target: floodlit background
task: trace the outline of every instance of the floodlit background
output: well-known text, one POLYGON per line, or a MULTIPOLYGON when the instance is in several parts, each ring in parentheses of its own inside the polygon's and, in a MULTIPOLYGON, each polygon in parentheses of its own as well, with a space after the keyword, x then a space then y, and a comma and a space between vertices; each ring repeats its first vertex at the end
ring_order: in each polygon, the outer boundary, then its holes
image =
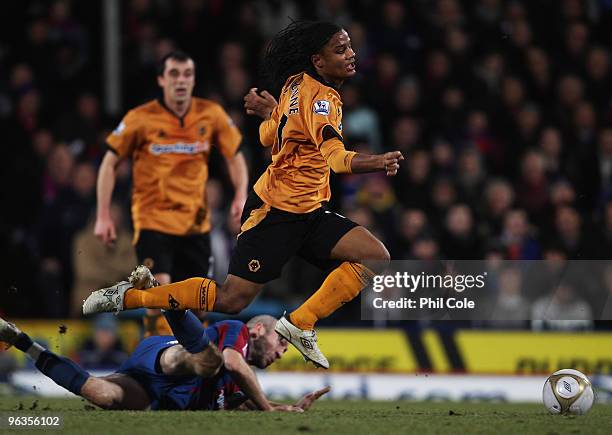
MULTIPOLYGON (((155 62, 175 47, 189 52, 197 63, 196 95, 220 101, 246 136, 243 146, 254 183, 270 158, 258 143, 257 120, 244 115, 241 99, 251 86, 260 86, 258 63, 268 39, 293 19, 322 19, 336 21, 348 30, 358 59, 358 75, 343 87, 345 142, 348 148, 373 153, 399 149, 407 156, 396 178, 377 175, 333 177, 333 208, 373 231, 385 243, 394 259, 608 260, 612 255, 612 0, 546 0, 282 1, 165 0, 31 1, 3 3, 0 19, 0 118, 3 164, 0 173, 0 313, 21 326, 36 337, 91 368, 112 368, 124 358, 140 337, 137 313, 130 318, 103 317, 93 320, 80 319, 81 300, 89 291, 125 277, 136 263, 130 241, 130 163, 121 165, 114 195, 116 220, 121 222, 117 246, 108 251, 93 236, 96 172, 105 148, 104 139, 128 109, 156 97, 155 62)), ((503 325, 495 322, 361 322, 358 300, 332 316, 320 333, 322 350, 329 355, 333 369, 340 371, 392 373, 403 376, 417 372, 487 374, 547 373, 568 366, 590 373, 612 374, 612 334, 606 321, 538 325, 539 333, 526 321, 503 325)), ((299 261, 287 265, 282 279, 268 285, 244 316, 262 312, 278 315, 295 306, 318 287, 322 273, 299 261)), ((222 158, 212 158, 208 192, 214 227, 212 234, 217 279, 224 279, 236 230, 226 223, 231 194, 222 158)), ((523 283, 520 276, 508 276, 497 297, 511 309, 536 302, 526 297, 517 305, 523 283)), ((588 304, 592 313, 599 313, 578 279, 568 285, 567 305, 588 304)), ((0 369, 6 380, 14 368, 28 365, 13 351, 0 353, 0 369)), ((308 370, 295 352, 277 364, 276 370, 308 370)), ((462 383, 465 377, 451 377, 459 382, 449 396, 479 382, 462 383)), ((612 286, 612 273, 590 278, 612 286)), ((355 386, 357 394, 375 390, 355 386)), ((482 377, 482 392, 492 384, 482 377)))

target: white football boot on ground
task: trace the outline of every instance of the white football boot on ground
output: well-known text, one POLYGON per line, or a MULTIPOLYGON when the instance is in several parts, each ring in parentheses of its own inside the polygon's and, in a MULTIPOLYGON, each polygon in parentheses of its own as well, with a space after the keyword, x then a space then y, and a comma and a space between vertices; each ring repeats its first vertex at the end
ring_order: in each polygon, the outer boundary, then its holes
POLYGON ((277 322, 275 329, 276 332, 290 343, 304 356, 305 360, 313 363, 316 367, 320 367, 325 369, 329 369, 329 362, 319 349, 317 342, 317 336, 315 330, 302 330, 293 325, 284 315, 277 322))
POLYGON ((146 289, 159 286, 160 284, 154 277, 152 273, 148 267, 144 265, 139 265, 132 271, 128 279, 134 288, 139 289, 146 289))
POLYGON ((83 314, 86 315, 104 312, 118 312, 124 310, 123 303, 124 295, 127 290, 134 287, 129 281, 121 281, 115 285, 92 292, 83 303, 83 314))

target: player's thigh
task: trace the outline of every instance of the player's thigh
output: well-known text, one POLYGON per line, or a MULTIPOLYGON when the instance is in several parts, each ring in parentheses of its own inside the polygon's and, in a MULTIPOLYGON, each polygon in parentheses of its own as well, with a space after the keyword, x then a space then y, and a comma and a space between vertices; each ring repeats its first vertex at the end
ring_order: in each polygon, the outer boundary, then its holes
POLYGON ((383 260, 388 254, 382 243, 375 238, 369 231, 347 218, 337 213, 321 209, 313 216, 311 228, 306 242, 300 252, 300 256, 322 269, 327 269, 334 266, 343 261, 359 262, 371 259, 383 260))
MULTIPOLYGON (((172 272, 173 258, 176 249, 175 236, 170 235, 155 231, 149 230, 141 230, 135 248, 137 256, 138 262, 148 267, 154 275, 167 274, 171 276, 172 272)), ((172 277, 173 281, 176 278, 172 277)))
POLYGON ((146 409, 150 404, 150 399, 144 388, 135 380, 129 376, 123 374, 116 373, 103 377, 90 377, 84 385, 80 395, 92 403, 105 409, 138 410, 146 409))
POLYGON ((179 281, 194 277, 212 277, 212 261, 210 239, 209 233, 204 234, 199 234, 177 237, 177 241, 175 254, 173 258, 172 271, 172 277, 173 281, 179 281))
POLYGON ((388 251, 382 242, 375 237, 369 230, 361 226, 356 226, 341 237, 334 246, 331 251, 331 258, 336 260, 356 262, 375 262, 388 263, 390 256, 388 251))
POLYGON ((264 284, 251 281, 229 273, 222 285, 217 289, 217 293, 213 311, 230 314, 237 314, 249 305, 252 301, 260 292, 264 284))

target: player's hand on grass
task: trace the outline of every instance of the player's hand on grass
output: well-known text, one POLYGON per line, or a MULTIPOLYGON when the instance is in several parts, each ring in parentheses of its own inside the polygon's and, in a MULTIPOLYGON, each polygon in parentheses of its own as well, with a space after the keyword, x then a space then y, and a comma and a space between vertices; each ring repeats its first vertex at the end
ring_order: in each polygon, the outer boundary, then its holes
POLYGON ((116 231, 114 223, 110 216, 106 217, 102 217, 98 216, 95 223, 94 231, 94 235, 107 246, 112 246, 116 240, 116 231))
POLYGON ((382 155, 383 165, 384 170, 387 176, 395 176, 399 168, 399 162, 405 159, 400 151, 392 151, 382 155))
POLYGON ((276 404, 273 409, 274 411, 289 412, 295 412, 300 413, 305 411, 301 408, 297 406, 294 405, 290 405, 276 404))
POLYGON ((261 91, 258 95, 257 88, 251 88, 244 98, 245 103, 244 105, 247 114, 259 116, 264 119, 269 119, 273 110, 278 104, 277 100, 266 90, 261 91))
POLYGON ((314 402, 322 396, 330 391, 332 387, 328 386, 324 388, 310 393, 306 395, 297 402, 295 406, 303 410, 303 411, 307 411, 311 407, 314 402))

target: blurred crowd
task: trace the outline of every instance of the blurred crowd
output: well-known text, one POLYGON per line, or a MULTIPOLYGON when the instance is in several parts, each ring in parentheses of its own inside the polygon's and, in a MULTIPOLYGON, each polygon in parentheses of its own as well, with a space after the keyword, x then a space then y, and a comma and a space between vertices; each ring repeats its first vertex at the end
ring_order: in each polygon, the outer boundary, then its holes
MULTIPOLYGON (((245 135, 244 149, 254 182, 270 158, 258 144, 256 120, 244 115, 242 98, 251 86, 266 87, 258 75, 258 62, 269 38, 293 19, 329 19, 346 27, 358 56, 358 75, 343 87, 345 142, 348 148, 373 153, 399 149, 407 158, 394 179, 379 175, 333 177, 333 207, 381 237, 395 259, 481 259, 493 255, 512 260, 534 260, 553 256, 565 259, 611 259, 612 248, 612 0, 411 0, 321 0, 308 2, 271 0, 128 0, 120 2, 122 101, 123 113, 107 113, 104 108, 102 2, 35 1, 10 3, 0 19, 0 121, 6 160, 0 176, 0 293, 1 309, 22 317, 78 315, 81 297, 91 289, 124 277, 136 262, 130 245, 129 199, 130 165, 120 166, 113 210, 121 229, 115 249, 104 248, 92 235, 97 167, 105 150, 105 138, 128 109, 158 95, 154 65, 170 49, 180 48, 191 54, 197 63, 196 95, 220 101, 245 135)), ((221 158, 211 159, 210 205, 214 215, 213 246, 217 261, 217 279, 223 279, 235 231, 226 220, 230 194, 221 158)), ((315 288, 319 275, 303 272, 300 263, 280 283, 272 284, 268 294, 290 304, 315 288)))

